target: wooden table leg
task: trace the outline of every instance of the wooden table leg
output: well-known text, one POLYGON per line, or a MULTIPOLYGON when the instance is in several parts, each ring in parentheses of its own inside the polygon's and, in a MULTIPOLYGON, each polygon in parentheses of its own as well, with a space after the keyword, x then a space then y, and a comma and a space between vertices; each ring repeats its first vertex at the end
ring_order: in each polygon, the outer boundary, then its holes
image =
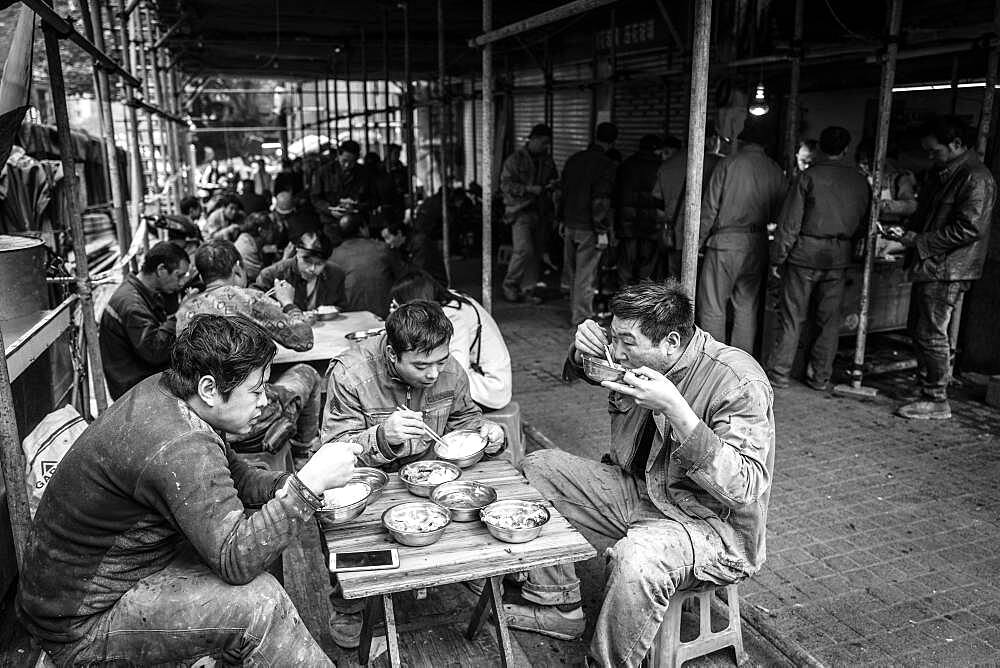
MULTIPOLYGON (((481 630, 490 611, 491 588, 485 585, 474 608, 472 617, 466 632, 466 636, 469 640, 473 640, 481 630)), ((488 582, 484 584, 488 585, 488 582)))
POLYGON ((505 668, 514 665, 514 657, 512 643, 503 606, 501 587, 503 576, 489 577, 489 589, 492 606, 493 618, 501 653, 501 665, 505 668))
POLYGON ((361 665, 367 665, 369 661, 372 638, 375 625, 376 625, 379 612, 378 597, 372 596, 367 598, 363 614, 360 641, 358 648, 358 660, 361 665))
POLYGON ((400 668, 400 657, 396 623, 394 617, 394 609, 391 594, 384 594, 383 599, 386 631, 387 649, 391 668, 400 668))

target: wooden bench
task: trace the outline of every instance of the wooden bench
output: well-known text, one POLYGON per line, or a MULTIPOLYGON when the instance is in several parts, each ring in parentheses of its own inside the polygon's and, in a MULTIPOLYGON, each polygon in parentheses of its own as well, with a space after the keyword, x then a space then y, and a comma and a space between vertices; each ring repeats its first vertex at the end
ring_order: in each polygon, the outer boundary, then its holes
POLYGON ((476 605, 467 630, 467 637, 474 638, 490 616, 494 624, 504 666, 513 665, 513 649, 502 606, 500 584, 504 575, 533 568, 583 560, 593 557, 597 552, 536 489, 531 487, 523 476, 506 461, 489 461, 463 471, 462 479, 478 481, 496 488, 500 499, 519 499, 543 502, 552 515, 538 538, 528 543, 508 544, 493 538, 481 522, 451 523, 438 543, 423 547, 408 547, 395 543, 381 524, 381 513, 396 504, 415 499, 393 473, 381 497, 355 521, 325 532, 325 542, 329 553, 398 548, 400 565, 397 570, 339 573, 338 577, 344 597, 348 599, 368 598, 364 614, 359 659, 362 664, 367 664, 374 627, 384 618, 390 665, 399 666, 400 660, 392 594, 487 578, 488 582, 476 605))

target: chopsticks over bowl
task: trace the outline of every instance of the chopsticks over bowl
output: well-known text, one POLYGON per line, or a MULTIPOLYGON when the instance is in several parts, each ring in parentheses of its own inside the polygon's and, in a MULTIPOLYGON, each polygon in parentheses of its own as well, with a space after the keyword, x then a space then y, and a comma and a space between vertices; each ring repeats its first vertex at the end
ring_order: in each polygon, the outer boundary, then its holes
MULTIPOLYGON (((444 447, 448 447, 448 444, 428 425, 424 422, 422 422, 423 430, 436 442, 444 447)), ((412 410, 401 406, 396 405, 397 410, 401 410, 413 412, 412 410)))

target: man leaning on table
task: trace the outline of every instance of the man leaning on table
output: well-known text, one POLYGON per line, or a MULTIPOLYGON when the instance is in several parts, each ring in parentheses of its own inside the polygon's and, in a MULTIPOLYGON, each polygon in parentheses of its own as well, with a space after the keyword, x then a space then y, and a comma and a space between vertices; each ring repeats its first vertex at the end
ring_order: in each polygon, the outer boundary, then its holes
MULTIPOLYGON (((644 283, 624 289, 612 301, 611 345, 616 360, 628 370, 621 382, 607 382, 611 420, 610 464, 605 464, 551 449, 530 454, 522 465, 527 479, 572 523, 618 541, 608 551, 610 577, 590 648, 591 661, 603 666, 639 666, 649 649, 674 593, 703 583, 732 584, 758 572, 765 558, 765 524, 772 474, 775 437, 771 388, 762 369, 746 351, 720 343, 694 325, 691 299, 672 280, 665 283, 644 283)), ((504 605, 510 627, 566 639, 580 637, 585 627, 579 580, 570 564, 531 570, 521 592, 524 600, 504 605)), ((603 357, 608 337, 596 323, 588 319, 578 327, 570 359, 579 372, 583 355, 603 357)))
MULTIPOLYGON (((487 441, 486 455, 491 456, 501 453, 505 444, 503 430, 499 425, 483 418, 481 410, 471 397, 466 372, 448 352, 454 328, 437 302, 414 301, 401 306, 387 317, 385 335, 363 341, 360 346, 332 358, 327 373, 327 399, 321 431, 321 442, 340 441, 357 443, 363 446, 358 460, 366 465, 393 470, 408 462, 434 458, 433 442, 424 427, 431 427, 438 435, 461 429, 476 429, 487 441)), ((336 589, 331 601, 334 611, 330 626, 331 634, 339 646, 356 648, 360 639, 362 602, 339 599, 336 589)))

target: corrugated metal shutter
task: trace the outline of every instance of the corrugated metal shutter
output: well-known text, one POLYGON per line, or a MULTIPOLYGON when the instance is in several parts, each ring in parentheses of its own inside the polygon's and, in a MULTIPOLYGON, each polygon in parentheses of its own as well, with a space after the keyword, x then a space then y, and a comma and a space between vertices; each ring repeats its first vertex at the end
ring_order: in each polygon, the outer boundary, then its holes
POLYGON ((513 143, 515 147, 523 145, 527 140, 533 126, 544 122, 545 102, 544 93, 540 92, 521 93, 515 92, 514 97, 514 126, 513 143))
POLYGON ((590 89, 558 89, 553 92, 553 137, 552 154, 557 168, 561 174, 567 158, 573 154, 587 147, 591 139, 591 117, 592 97, 590 89))
POLYGON ((475 181, 482 182, 479 173, 482 157, 482 100, 466 100, 463 104, 463 113, 462 117, 465 167, 465 184, 475 181))
POLYGON ((639 139, 644 135, 651 134, 663 136, 667 121, 667 103, 666 88, 662 82, 648 82, 644 84, 615 85, 614 113, 613 122, 617 125, 619 132, 617 147, 624 157, 638 150, 639 139))

